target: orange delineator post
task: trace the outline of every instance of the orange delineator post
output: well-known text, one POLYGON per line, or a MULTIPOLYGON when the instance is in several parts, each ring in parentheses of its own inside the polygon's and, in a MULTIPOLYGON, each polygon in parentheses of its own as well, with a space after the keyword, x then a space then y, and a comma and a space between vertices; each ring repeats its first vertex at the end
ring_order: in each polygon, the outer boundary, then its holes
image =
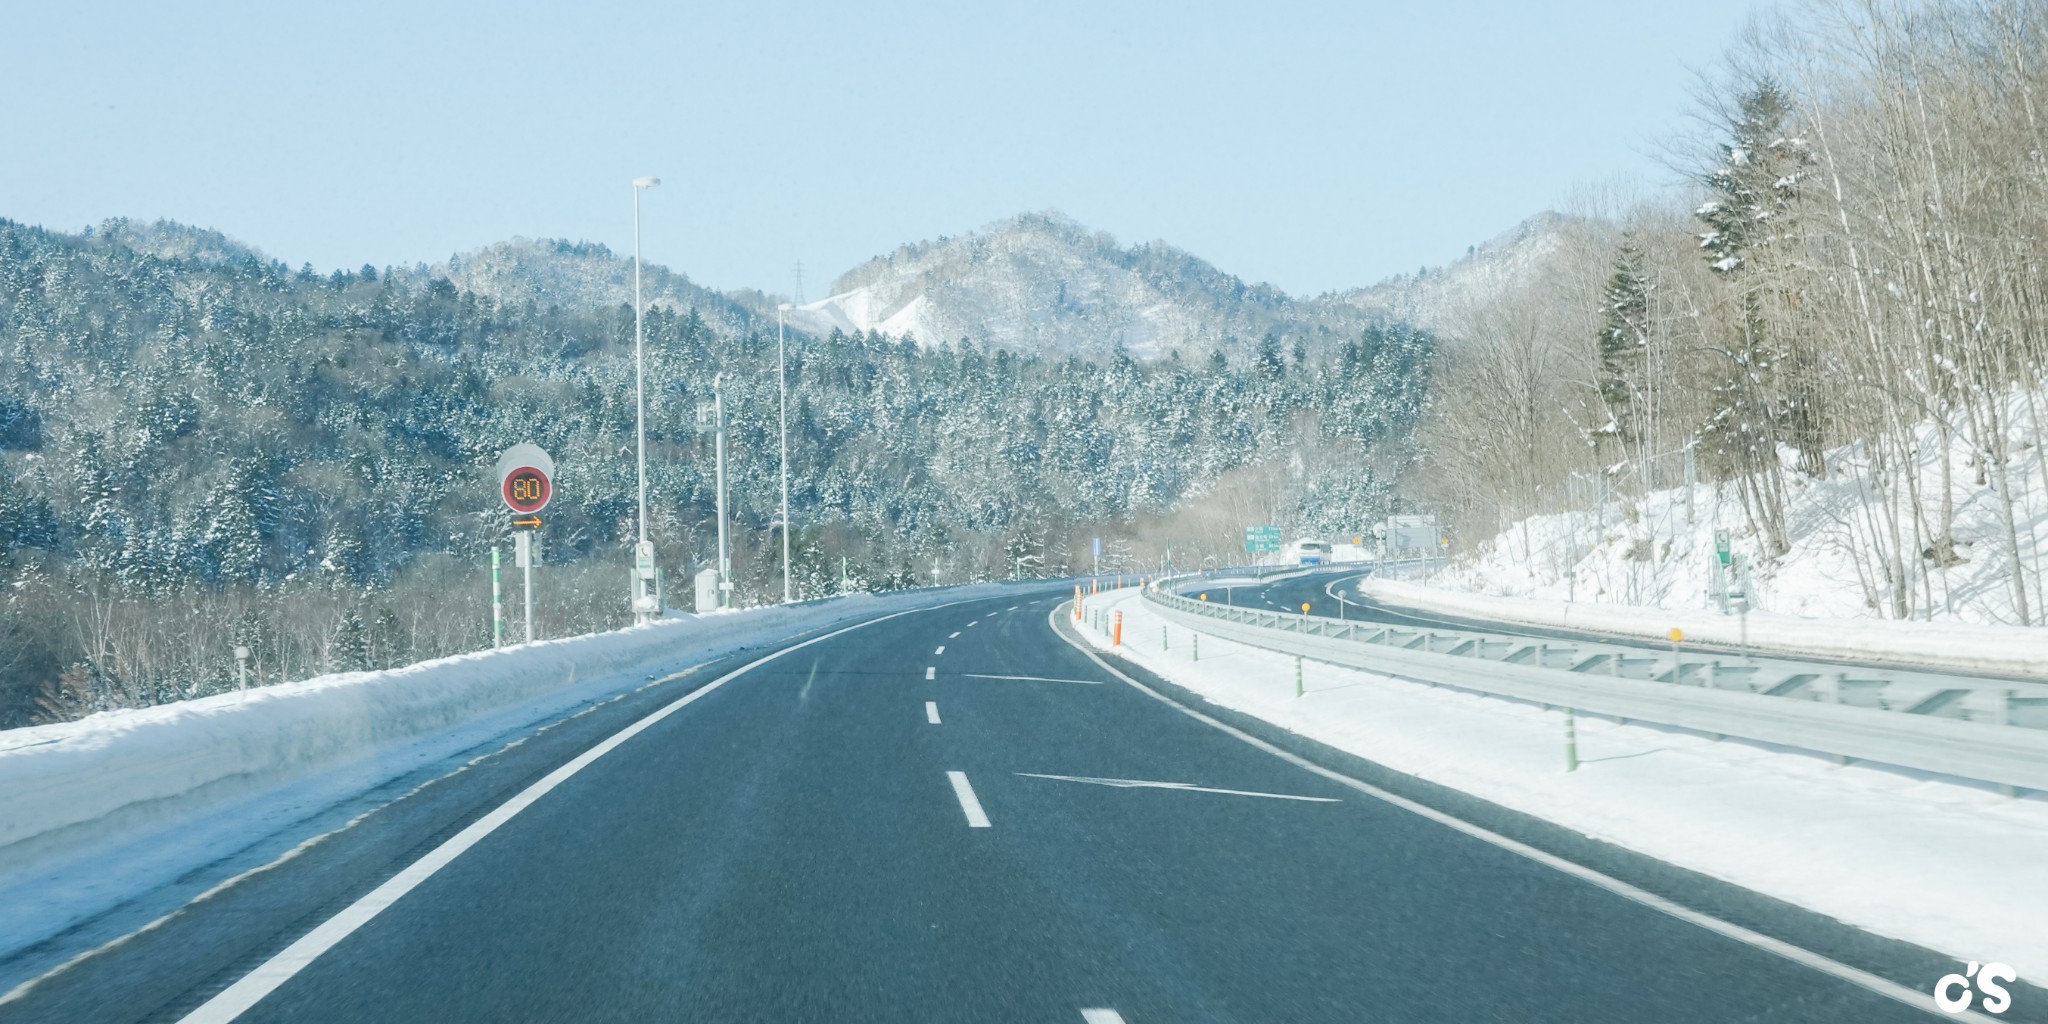
POLYGON ((1121 642, 1122 614, 1120 609, 1113 614, 1113 623, 1112 646, 1120 646, 1121 642))
POLYGON ((1074 588, 1074 618, 1078 621, 1082 619, 1083 615, 1083 608, 1081 587, 1077 583, 1074 588))

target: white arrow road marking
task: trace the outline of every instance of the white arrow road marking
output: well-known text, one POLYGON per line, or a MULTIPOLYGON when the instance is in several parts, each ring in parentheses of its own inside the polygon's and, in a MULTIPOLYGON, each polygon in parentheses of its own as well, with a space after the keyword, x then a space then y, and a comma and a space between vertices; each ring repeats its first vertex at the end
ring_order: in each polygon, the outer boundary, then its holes
POLYGON ((1081 1009, 1084 1024, 1125 1024, 1124 1018, 1114 1009, 1106 1008, 1081 1009))
POLYGON ((1036 681, 1093 685, 1102 685, 1102 681, 1031 676, 1009 675, 996 675, 964 673, 963 677, 970 678, 1023 681, 1036 681))
POLYGON ((990 820, 985 813, 964 772, 958 771, 947 771, 948 778, 970 826, 976 828, 986 828, 991 826, 990 820))
POLYGON ((935 725, 941 724, 941 720, 936 702, 930 701, 926 701, 925 707, 928 723, 935 725))
POLYGON ((1014 773, 1018 776, 1093 784, 1121 788, 1153 788, 1311 802, 1342 802, 1341 799, 1204 787, 1186 783, 1157 781, 1069 776, 1032 773, 1014 773))

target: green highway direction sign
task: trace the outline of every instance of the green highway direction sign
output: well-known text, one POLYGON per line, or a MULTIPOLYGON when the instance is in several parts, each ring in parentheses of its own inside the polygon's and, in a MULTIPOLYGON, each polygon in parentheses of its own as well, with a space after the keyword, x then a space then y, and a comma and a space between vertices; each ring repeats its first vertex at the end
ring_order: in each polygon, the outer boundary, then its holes
POLYGON ((1247 553, 1278 552, 1281 548, 1281 529, 1274 525, 1261 525, 1245 527, 1245 549, 1247 553))

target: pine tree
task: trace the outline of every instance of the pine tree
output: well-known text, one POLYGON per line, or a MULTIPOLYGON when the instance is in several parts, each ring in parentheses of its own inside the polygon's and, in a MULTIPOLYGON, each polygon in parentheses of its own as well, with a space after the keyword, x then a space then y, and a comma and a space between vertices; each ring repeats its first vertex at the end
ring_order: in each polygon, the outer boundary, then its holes
POLYGON ((329 640, 328 651, 328 666, 330 671, 339 672, 362 671, 372 668, 366 627, 354 609, 345 610, 329 640))
POLYGON ((1633 238, 1625 236, 1615 255, 1601 310, 1603 323, 1597 342, 1598 389, 1613 421, 1609 431, 1623 445, 1632 446, 1647 440, 1643 427, 1644 371, 1650 338, 1650 304, 1652 285, 1647 276, 1644 254, 1633 238))

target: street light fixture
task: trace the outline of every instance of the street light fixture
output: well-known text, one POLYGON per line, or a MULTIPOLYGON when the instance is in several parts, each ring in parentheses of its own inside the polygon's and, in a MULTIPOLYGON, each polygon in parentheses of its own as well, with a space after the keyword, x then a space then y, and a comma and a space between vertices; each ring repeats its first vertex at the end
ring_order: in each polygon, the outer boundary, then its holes
POLYGON ((637 478, 638 482, 638 533, 632 602, 636 624, 650 621, 658 611, 654 587, 654 553, 647 529, 646 455, 645 444, 644 355, 643 309, 641 291, 640 213, 640 191, 658 186, 661 179, 654 177, 639 177, 632 180, 634 224, 634 280, 637 478))
POLYGON ((793 307, 789 302, 778 305, 778 385, 780 404, 781 510, 782 532, 783 596, 784 604, 793 601, 791 584, 790 551, 789 481, 788 477, 785 315, 793 307))

